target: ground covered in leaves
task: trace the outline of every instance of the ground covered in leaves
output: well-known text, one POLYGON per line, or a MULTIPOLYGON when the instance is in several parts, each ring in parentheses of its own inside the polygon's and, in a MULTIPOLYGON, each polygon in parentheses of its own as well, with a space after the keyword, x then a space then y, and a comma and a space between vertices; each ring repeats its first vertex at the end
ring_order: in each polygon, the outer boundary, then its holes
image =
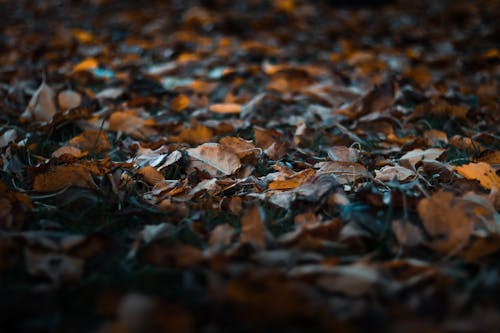
POLYGON ((292 0, 115 2, 98 0, 86 1, 0 2, 0 330, 7 332, 204 332, 311 331, 462 332, 495 331, 500 323, 500 282, 500 119, 499 100, 500 52, 498 44, 500 9, 499 1, 436 1, 358 3, 292 0))

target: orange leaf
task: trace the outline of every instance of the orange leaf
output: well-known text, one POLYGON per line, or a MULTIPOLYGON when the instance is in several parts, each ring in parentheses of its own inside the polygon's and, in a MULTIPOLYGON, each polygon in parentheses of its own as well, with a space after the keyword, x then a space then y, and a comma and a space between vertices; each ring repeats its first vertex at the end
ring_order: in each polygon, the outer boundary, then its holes
POLYGON ((240 104, 232 103, 222 103, 220 104, 212 104, 209 108, 209 112, 228 114, 237 114, 241 112, 241 110, 242 106, 240 104))
POLYGON ((488 163, 480 162, 478 163, 470 163, 466 165, 456 166, 455 169, 459 174, 468 179, 473 179, 479 181, 480 185, 487 189, 500 188, 500 178, 491 167, 488 163))
POLYGON ((142 175, 147 183, 151 185, 155 185, 165 180, 163 174, 151 166, 145 166, 138 170, 138 174, 142 175))
POLYGON ((97 60, 94 58, 87 58, 85 59, 73 67, 72 72, 85 71, 91 70, 97 68, 99 64, 97 60))
POLYGON ((301 184, 299 182, 292 180, 274 180, 268 185, 268 189, 271 190, 281 190, 292 189, 297 187, 301 184))
POLYGON ((180 94, 172 100, 171 105, 170 105, 173 110, 177 112, 180 112, 184 110, 189 106, 190 102, 189 98, 185 95, 184 94, 180 94))

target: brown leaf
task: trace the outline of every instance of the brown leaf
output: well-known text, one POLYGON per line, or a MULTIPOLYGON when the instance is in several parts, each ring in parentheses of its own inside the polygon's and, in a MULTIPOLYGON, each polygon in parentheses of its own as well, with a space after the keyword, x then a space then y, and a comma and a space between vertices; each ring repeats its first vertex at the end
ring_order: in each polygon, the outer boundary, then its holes
POLYGON ((187 152, 190 157, 203 163, 198 168, 203 169, 203 165, 208 166, 206 170, 214 177, 221 174, 227 176, 231 175, 241 167, 241 163, 238 156, 220 144, 214 143, 206 143, 195 148, 187 149, 187 152))
POLYGON ((164 181, 165 179, 162 173, 160 172, 155 168, 151 166, 146 166, 141 168, 140 168, 137 173, 143 176, 145 181, 149 184, 151 185, 155 185, 159 183, 164 181))
POLYGON ((91 129, 83 132, 79 135, 72 138, 69 142, 72 145, 80 148, 80 149, 94 153, 100 153, 108 151, 111 147, 107 134, 101 130, 97 130, 91 129))
POLYGON ((156 124, 151 118, 145 119, 137 115, 137 112, 133 111, 117 111, 110 116, 108 128, 113 131, 121 132, 126 133, 130 135, 139 139, 146 139, 150 136, 158 134, 154 128, 150 127, 156 124))
POLYGON ((97 187, 92 179, 90 172, 84 167, 80 165, 61 165, 53 168, 46 172, 36 175, 34 180, 33 189, 38 192, 55 192, 70 186, 75 186, 87 188, 95 188, 97 187))
POLYGON ((428 234, 434 239, 430 241, 430 246, 441 252, 452 254, 464 247, 467 243, 472 233, 474 226, 474 222, 466 208, 463 201, 456 197, 451 193, 441 191, 428 198, 422 199, 418 204, 418 213, 428 234))
POLYGON ((264 219, 263 214, 259 206, 255 205, 250 208, 244 211, 243 215, 241 219, 241 233, 239 238, 241 243, 249 243, 259 248, 265 248, 265 238, 266 230, 264 224, 264 219))
POLYGON ((50 155, 55 158, 59 158, 64 155, 68 155, 75 158, 80 158, 87 155, 85 154, 87 153, 82 153, 81 150, 75 147, 71 146, 62 146, 56 150, 50 155))
POLYGON ((330 162, 320 162, 315 164, 315 168, 319 168, 318 174, 331 174, 335 175, 339 183, 343 185, 353 183, 360 179, 369 178, 369 174, 366 168, 362 165, 358 163, 351 162, 335 161, 330 162))

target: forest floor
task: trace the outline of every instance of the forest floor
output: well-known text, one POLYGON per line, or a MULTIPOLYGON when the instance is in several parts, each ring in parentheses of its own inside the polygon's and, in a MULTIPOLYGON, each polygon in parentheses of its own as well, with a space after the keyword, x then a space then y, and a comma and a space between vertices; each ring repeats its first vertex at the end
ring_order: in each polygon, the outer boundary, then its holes
POLYGON ((0 320, 3 332, 347 332, 367 331, 400 332, 494 332, 500 325, 500 264, 500 80, 500 1, 388 1, 375 3, 289 0, 113 1, 0 1, 0 320))

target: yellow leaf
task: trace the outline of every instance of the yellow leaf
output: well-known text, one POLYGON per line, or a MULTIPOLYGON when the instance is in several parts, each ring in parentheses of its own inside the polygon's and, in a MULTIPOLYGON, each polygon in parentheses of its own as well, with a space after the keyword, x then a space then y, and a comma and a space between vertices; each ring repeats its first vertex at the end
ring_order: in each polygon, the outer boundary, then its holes
POLYGON ((468 179, 473 179, 479 181, 480 185, 487 189, 500 188, 500 178, 491 167, 488 163, 480 162, 478 163, 468 163, 470 164, 455 167, 455 169, 459 174, 468 179))

